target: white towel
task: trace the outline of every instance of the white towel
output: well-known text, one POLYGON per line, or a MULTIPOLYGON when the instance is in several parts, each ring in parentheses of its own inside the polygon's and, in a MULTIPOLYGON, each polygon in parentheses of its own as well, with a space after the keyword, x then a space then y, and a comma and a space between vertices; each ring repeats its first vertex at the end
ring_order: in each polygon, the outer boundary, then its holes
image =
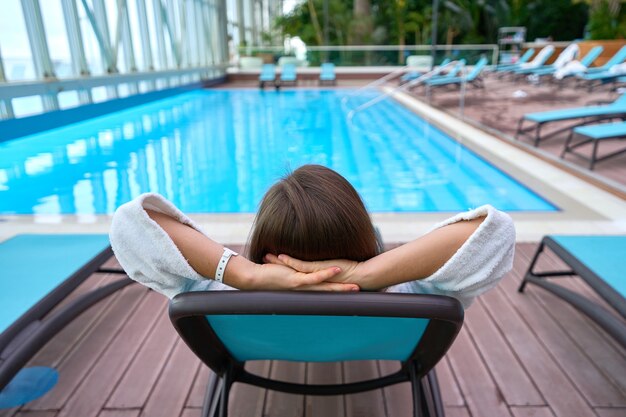
MULTIPOLYGON (((180 292, 211 290, 233 290, 233 288, 201 276, 191 267, 165 231, 147 215, 145 209, 151 209, 168 215, 206 235, 195 223, 159 194, 144 194, 121 206, 114 214, 110 234, 111 245, 119 262, 131 278, 171 298, 180 292)), ((515 232, 512 220, 508 215, 488 205, 467 212, 461 213, 434 226, 431 230, 456 222, 487 216, 479 227, 445 265, 428 278, 392 286, 386 291, 393 292, 439 294, 456 297, 466 309, 475 297, 493 287, 511 268, 514 250, 515 232)))
POLYGON ((388 288, 387 292, 420 293, 446 295, 457 298, 462 304, 467 309, 477 296, 496 286, 497 284, 512 267, 515 245, 515 231, 512 219, 505 213, 499 211, 490 205, 485 205, 470 211, 458 214, 436 225, 432 230, 460 221, 474 219, 481 216, 487 216, 477 229, 460 248, 441 268, 428 278, 403 283, 388 288))
POLYGON ((613 66, 609 68, 608 73, 614 75, 621 75, 626 73, 626 63, 622 63, 622 64, 613 65, 613 66))
POLYGON ((134 280, 155 290, 170 298, 182 292, 208 290, 219 290, 234 289, 225 285, 199 275, 188 263, 169 236, 160 226, 149 217, 145 209, 149 209, 166 214, 206 235, 195 223, 168 201, 158 194, 149 193, 141 195, 118 208, 113 217, 110 232, 110 242, 116 257, 128 275, 134 280))
POLYGON ((553 75, 553 77, 560 80, 567 76, 586 72, 588 68, 579 61, 575 60, 569 62, 562 67, 557 70, 553 75))
POLYGON ((549 45, 541 49, 541 50, 535 57, 531 62, 519 64, 521 69, 534 69, 539 67, 545 63, 546 59, 546 55, 551 55, 554 50, 554 46, 549 45))
POLYGON ((559 69, 561 68, 578 56, 579 48, 577 44, 570 44, 564 49, 556 60, 552 64, 554 68, 559 69))

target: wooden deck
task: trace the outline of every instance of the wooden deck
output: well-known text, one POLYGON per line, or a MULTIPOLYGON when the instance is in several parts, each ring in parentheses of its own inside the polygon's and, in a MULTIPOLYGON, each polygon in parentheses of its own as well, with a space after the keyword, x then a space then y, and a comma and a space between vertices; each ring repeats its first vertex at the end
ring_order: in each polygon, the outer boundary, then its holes
MULTIPOLYGON (((514 269, 495 290, 483 296, 467 311, 465 325, 454 345, 437 368, 447 417, 513 417, 582 416, 613 417, 626 416, 626 352, 586 318, 552 295, 532 286, 522 295, 515 291, 535 244, 518 244, 514 269)), ((166 315, 167 299, 138 285, 132 285, 90 309, 54 338, 32 361, 31 365, 52 366, 60 371, 59 383, 50 393, 20 409, 0 410, 0 416, 39 417, 189 417, 198 416, 209 372, 177 337, 166 315)), ((305 397, 271 392, 236 383, 231 398, 231 416, 259 417, 282 416, 324 417, 349 416, 409 416, 411 412, 410 394, 406 384, 362 394, 332 397, 305 397)), ((276 362, 257 362, 250 365, 258 373, 291 381, 326 382, 353 381, 389 372, 397 365, 387 362, 363 362, 320 364, 292 364, 276 362)), ((563 284, 591 298, 598 299, 579 279, 560 279, 563 284)), ((104 275, 94 275, 76 293, 83 292, 110 279, 104 275)), ((546 261, 546 265, 556 263, 553 258, 546 261)))

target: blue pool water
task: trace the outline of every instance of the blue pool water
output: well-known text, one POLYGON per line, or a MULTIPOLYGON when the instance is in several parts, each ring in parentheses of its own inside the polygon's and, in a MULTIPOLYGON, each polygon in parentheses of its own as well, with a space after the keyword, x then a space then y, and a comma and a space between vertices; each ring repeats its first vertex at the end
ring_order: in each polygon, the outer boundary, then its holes
POLYGON ((346 177, 362 195, 371 212, 409 212, 460 211, 488 203, 504 210, 555 210, 554 206, 390 99, 357 113, 350 123, 346 117, 349 109, 368 99, 367 95, 357 96, 342 106, 341 100, 350 90, 296 90, 291 91, 215 90, 196 91, 0 144, 0 214, 111 214, 117 207, 143 192, 160 192, 187 213, 236 213, 255 212, 261 197, 271 184, 287 172, 307 163, 317 163, 331 167, 346 177))

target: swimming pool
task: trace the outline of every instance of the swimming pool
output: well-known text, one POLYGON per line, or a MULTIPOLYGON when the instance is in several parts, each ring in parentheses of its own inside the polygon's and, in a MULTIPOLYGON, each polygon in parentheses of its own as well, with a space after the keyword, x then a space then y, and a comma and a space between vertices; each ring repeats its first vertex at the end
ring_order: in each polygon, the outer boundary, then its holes
POLYGON ((160 192, 187 213, 254 213, 263 194, 274 181, 290 170, 307 163, 317 163, 333 168, 346 177, 362 195, 371 212, 412 212, 461 211, 487 203, 508 211, 553 211, 555 207, 523 185, 487 162, 391 99, 356 113, 350 122, 347 117, 349 110, 372 96, 367 94, 356 96, 342 106, 341 100, 350 90, 315 90, 298 89, 287 91, 227 90, 199 90, 14 140, 0 143, 0 214, 107 214, 142 192, 160 192))

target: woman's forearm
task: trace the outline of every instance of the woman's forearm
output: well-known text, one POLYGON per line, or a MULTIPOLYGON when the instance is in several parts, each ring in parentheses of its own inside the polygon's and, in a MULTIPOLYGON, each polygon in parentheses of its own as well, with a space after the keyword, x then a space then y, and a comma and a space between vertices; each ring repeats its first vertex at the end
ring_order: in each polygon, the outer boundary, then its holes
POLYGON ((357 283, 363 290, 376 290, 405 282, 422 279, 430 276, 443 266, 461 247, 483 221, 485 216, 467 221, 460 221, 437 229, 415 240, 383 253, 369 260, 359 264, 353 271, 353 276, 347 282, 357 283))

